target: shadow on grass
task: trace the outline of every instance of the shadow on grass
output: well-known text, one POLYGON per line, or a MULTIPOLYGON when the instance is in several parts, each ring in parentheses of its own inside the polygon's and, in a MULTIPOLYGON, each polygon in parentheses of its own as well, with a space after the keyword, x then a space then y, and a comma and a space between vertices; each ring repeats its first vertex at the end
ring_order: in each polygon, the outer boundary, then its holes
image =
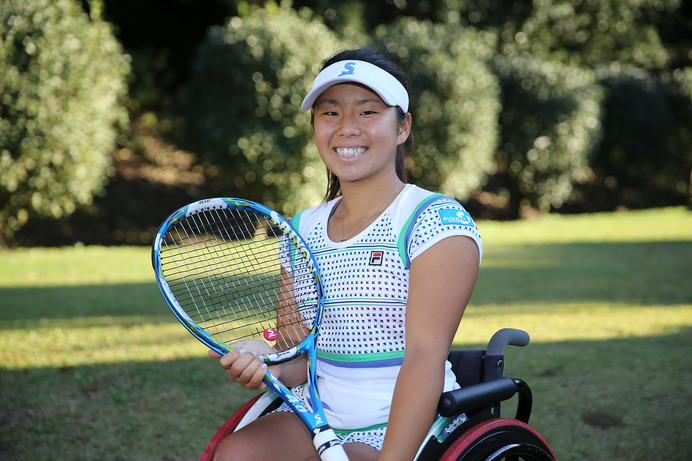
POLYGON ((135 316, 160 317, 162 321, 175 321, 156 284, 153 280, 152 283, 72 286, 32 287, 0 288, 0 328, 6 328, 13 325, 7 323, 3 326, 3 322, 29 322, 44 319, 76 319, 80 327, 88 326, 88 318, 93 317, 130 317, 135 316))
MULTIPOLYGON (((166 362, 137 363, 131 362, 93 366, 4 370, 0 374, 0 458, 8 460, 36 459, 105 460, 183 460, 196 459, 215 432, 234 410, 255 394, 227 381, 215 360, 201 358, 166 362)), ((687 459, 688 422, 692 417, 692 360, 688 352, 692 349, 692 328, 686 327, 670 335, 599 341, 576 341, 532 344, 525 348, 508 348, 506 375, 526 379, 534 390, 534 409, 532 423, 546 438, 561 460, 637 460, 664 459, 671 461, 687 459)), ((505 406, 504 416, 511 416, 511 403, 505 406)))
POLYGON ((573 341, 531 344, 524 350, 512 348, 508 351, 506 375, 520 377, 530 382, 534 395, 534 409, 531 424, 549 441, 560 461, 579 460, 654 460, 681 461, 689 459, 688 441, 689 433, 687 422, 692 418, 692 389, 689 385, 692 379, 692 327, 680 327, 674 334, 599 341, 573 341))
POLYGON ((133 363, 128 362, 108 365, 4 370, 0 371, 0 460, 184 460, 197 459, 215 432, 232 413, 255 393, 229 382, 216 361, 208 358, 165 362, 133 363))

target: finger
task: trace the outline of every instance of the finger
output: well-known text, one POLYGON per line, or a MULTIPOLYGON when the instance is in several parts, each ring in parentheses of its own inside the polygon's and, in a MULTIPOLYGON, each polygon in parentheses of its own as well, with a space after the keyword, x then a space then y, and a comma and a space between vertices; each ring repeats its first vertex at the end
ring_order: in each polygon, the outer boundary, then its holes
POLYGON ((267 389, 268 385, 264 382, 264 378, 268 372, 272 374, 275 378, 279 378, 281 374, 282 366, 280 363, 275 365, 267 366, 263 371, 262 379, 257 388, 259 390, 267 389))
POLYGON ((220 358, 220 362, 223 368, 227 370, 233 366, 235 362, 245 354, 245 350, 239 350, 241 351, 234 350, 224 355, 220 358))
POLYGON ((262 362, 261 359, 257 359, 261 362, 250 379, 248 384, 254 388, 261 389, 265 387, 263 380, 266 374, 267 370, 267 364, 262 362))
POLYGON ((233 373, 239 373, 236 381, 249 388, 255 388, 259 385, 266 370, 266 366, 263 361, 253 354, 246 354, 235 362, 232 368, 233 373))
POLYGON ((209 350, 208 353, 209 356, 213 358, 219 359, 223 356, 222 355, 215 351, 211 350, 209 350))

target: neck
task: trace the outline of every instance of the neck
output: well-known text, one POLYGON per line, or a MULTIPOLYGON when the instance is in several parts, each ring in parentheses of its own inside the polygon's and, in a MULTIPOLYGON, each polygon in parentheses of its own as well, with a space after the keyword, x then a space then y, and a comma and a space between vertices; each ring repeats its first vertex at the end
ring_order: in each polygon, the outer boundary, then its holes
POLYGON ((340 218, 351 219, 355 220, 364 218, 372 212, 374 208, 380 206, 380 212, 384 210, 396 197, 397 193, 400 192, 404 185, 397 177, 387 181, 380 181, 370 184, 356 184, 346 183, 341 186, 342 199, 339 205, 339 210, 340 218))
POLYGON ((360 187, 351 189, 348 185, 344 191, 342 187, 342 199, 337 209, 329 223, 328 231, 332 240, 342 242, 356 235, 375 221, 386 208, 395 200, 398 193, 403 189, 404 185, 397 177, 395 181, 380 182, 372 187, 360 187))

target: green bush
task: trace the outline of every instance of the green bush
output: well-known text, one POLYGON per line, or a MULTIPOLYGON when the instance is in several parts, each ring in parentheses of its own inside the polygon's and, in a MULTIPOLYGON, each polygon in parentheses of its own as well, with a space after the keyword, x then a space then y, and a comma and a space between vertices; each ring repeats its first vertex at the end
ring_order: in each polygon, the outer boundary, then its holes
POLYGON ((664 81, 643 68, 617 63, 597 69, 600 84, 605 90, 603 126, 605 136, 591 161, 591 165, 604 191, 601 195, 602 204, 611 209, 619 205, 637 207, 683 202, 688 193, 687 186, 692 165, 692 145, 689 138, 691 118, 689 92, 684 71, 674 72, 675 80, 664 81))
POLYGON ((673 139, 672 156, 670 163, 676 173, 673 177, 675 184, 675 189, 679 197, 686 198, 687 205, 692 209, 692 66, 675 69, 669 73, 664 73, 661 78, 661 83, 665 86, 666 95, 674 115, 676 123, 676 129, 673 139))
MULTIPOLYGON (((296 10, 269 2, 267 6, 231 19, 226 26, 213 29, 199 50, 186 97, 184 116, 188 123, 185 148, 199 154, 217 193, 240 195, 261 201, 289 213, 318 201, 324 190, 324 170, 310 141, 308 116, 297 108, 319 67, 319 60, 344 47, 348 35, 351 46, 371 46, 394 56, 411 78, 416 148, 406 164, 411 182, 465 200, 491 180, 487 188, 509 198, 508 215, 517 217, 523 205, 544 211, 561 209, 567 203, 586 199, 575 195, 575 186, 603 182, 601 163, 607 144, 621 137, 616 133, 611 140, 606 128, 618 129, 613 123, 612 112, 627 109, 612 108, 610 79, 601 80, 590 67, 600 63, 601 69, 618 59, 648 69, 661 69, 670 60, 656 32, 655 15, 679 9, 679 2, 661 6, 659 0, 644 0, 635 7, 616 2, 535 2, 530 6, 513 1, 510 11, 494 3, 458 0, 447 4, 455 7, 440 16, 442 24, 407 17, 375 28, 369 41, 359 37, 355 20, 338 35, 313 18, 309 10, 296 10)), ((674 92, 687 84, 677 82, 664 88, 673 108, 673 157, 684 172, 690 169, 685 150, 691 135, 684 122, 689 119, 689 105, 674 92)), ((667 130, 629 130, 634 144, 638 137, 671 132, 667 130)), ((681 191, 686 183, 676 174, 672 187, 681 191)), ((325 9, 324 17, 330 21, 336 9, 325 9)))
POLYGON ((485 184, 488 174, 495 171, 494 155, 498 140, 499 86, 497 79, 486 64, 494 45, 492 36, 469 29, 405 18, 390 26, 377 28, 374 45, 396 56, 411 79, 412 89, 411 111, 413 118, 416 148, 406 164, 411 180, 420 186, 441 192, 461 200, 467 199, 472 191, 477 190, 485 184))
POLYGON ((255 200, 288 214, 320 201, 326 190, 326 171, 312 142, 309 112, 301 111, 300 105, 324 59, 345 47, 323 23, 310 19, 310 11, 300 13, 287 7, 271 5, 229 20, 225 26, 212 28, 206 39, 199 48, 185 96, 184 111, 187 122, 187 147, 198 154, 201 161, 208 166, 214 190, 223 195, 236 195, 255 200))
POLYGON ((92 21, 73 0, 2 0, 0 8, 0 196, 0 226, 5 239, 10 238, 32 215, 58 217, 72 213, 79 205, 91 203, 92 195, 102 189, 109 169, 109 150, 113 147, 116 136, 115 122, 126 115, 118 102, 126 91, 126 77, 129 65, 108 24, 98 19, 92 21))
POLYGON ((573 63, 586 66, 592 66, 618 62, 630 64, 649 69, 664 68, 669 59, 669 54, 663 44, 656 23, 658 15, 680 9, 681 0, 639 0, 635 2, 618 0, 583 1, 553 1, 541 0, 533 2, 533 9, 530 16, 521 23, 506 21, 500 33, 502 54, 509 55, 525 52, 542 59, 573 63))
MULTIPOLYGON (((225 27, 214 28, 199 50, 185 99, 185 116, 188 121, 187 148, 198 153, 215 177, 215 189, 226 194, 240 194, 290 213, 320 200, 325 190, 324 168, 312 144, 308 113, 300 112, 299 103, 307 92, 324 58, 347 46, 321 23, 309 20, 308 16, 283 7, 254 10, 244 16, 231 19, 225 27)), ((378 31, 370 45, 396 57, 412 80, 412 106, 417 145, 407 165, 412 180, 418 184, 463 199, 485 182, 485 176, 494 169, 493 154, 497 141, 498 83, 484 62, 493 48, 490 40, 471 31, 450 34, 444 26, 405 18, 395 25, 378 31)))
POLYGON ((570 66, 537 60, 527 56, 502 57, 498 55, 493 60, 496 72, 500 79, 502 88, 502 111, 500 119, 502 142, 497 156, 510 200, 511 213, 518 216, 521 206, 530 206, 547 212, 551 207, 559 208, 571 197, 574 183, 585 182, 590 175, 589 155, 598 144, 601 135, 600 112, 602 89, 596 84, 594 72, 570 66))

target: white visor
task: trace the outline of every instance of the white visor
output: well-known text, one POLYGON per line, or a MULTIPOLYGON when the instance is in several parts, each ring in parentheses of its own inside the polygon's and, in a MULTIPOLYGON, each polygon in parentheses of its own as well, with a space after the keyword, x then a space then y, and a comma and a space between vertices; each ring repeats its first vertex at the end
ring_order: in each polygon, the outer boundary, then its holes
POLYGON ((339 61, 322 70, 314 80, 312 88, 303 101, 301 106, 302 110, 309 110, 321 94, 330 87, 337 84, 349 82, 359 83, 368 87, 380 96, 384 102, 390 106, 399 106, 404 112, 408 112, 409 99, 406 89, 394 76, 381 68, 365 61, 355 60, 351 61, 339 61))

